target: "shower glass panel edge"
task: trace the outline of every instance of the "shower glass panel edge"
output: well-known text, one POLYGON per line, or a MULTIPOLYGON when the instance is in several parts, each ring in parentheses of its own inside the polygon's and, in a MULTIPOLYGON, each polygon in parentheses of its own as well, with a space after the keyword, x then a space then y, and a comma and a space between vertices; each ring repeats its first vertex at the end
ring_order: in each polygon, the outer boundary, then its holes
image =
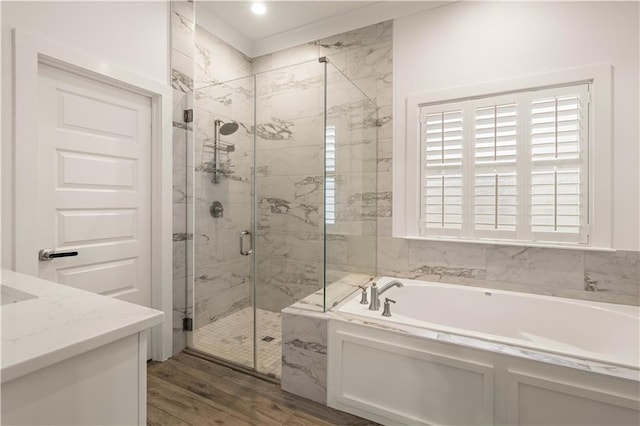
MULTIPOLYGON (((326 209, 333 203, 327 201, 327 197, 332 194, 330 190, 334 189, 327 185, 327 172, 335 169, 330 166, 328 171, 328 162, 332 162, 331 153, 331 146, 327 147, 328 138, 327 134, 328 130, 327 123, 327 84, 328 58, 324 57, 319 60, 323 67, 323 124, 322 133, 323 143, 322 147, 323 153, 323 179, 322 183, 323 195, 323 231, 322 288, 322 311, 327 312, 327 223, 335 220, 335 211, 330 212, 326 209)), ((332 159, 335 161, 335 154, 332 159)), ((333 148, 336 148, 334 143, 333 148)), ((332 193, 335 197, 335 192, 332 193)))
POLYGON ((258 216, 257 205, 257 164, 256 133, 257 101, 256 76, 254 73, 251 77, 253 84, 253 113, 252 136, 252 150, 254 154, 252 164, 252 189, 251 193, 252 209, 252 235, 253 245, 255 246, 251 261, 252 261, 253 278, 251 292, 251 300, 253 316, 253 325, 252 329, 253 345, 253 367, 257 372, 258 368, 257 328, 257 305, 256 301, 257 273, 257 256, 255 252, 257 248, 258 216))
MULTIPOLYGON (((329 309, 375 277, 377 272, 377 236, 378 200, 379 196, 377 184, 378 166, 378 137, 379 125, 377 104, 356 84, 346 76, 344 67, 336 66, 329 57, 326 76, 325 121, 325 262, 325 310, 329 309)), ((365 86, 370 79, 362 78, 365 86)), ((369 88, 375 95, 375 85, 369 88)))
MULTIPOLYGON (((193 111, 193 92, 188 92, 183 95, 181 106, 183 112, 182 121, 183 119, 185 140, 183 161, 186 166, 185 168, 184 201, 185 227, 184 238, 186 243, 184 256, 185 262, 185 303, 184 316, 181 324, 174 324, 174 328, 179 327, 184 330, 189 328, 192 324, 194 308, 194 255, 195 251, 193 235, 194 235, 194 224, 195 220, 194 213, 193 197, 194 191, 194 164, 193 160, 194 156, 194 143, 195 141, 193 124, 193 115, 191 115, 191 123, 187 122, 186 112, 190 110, 193 111)), ((186 340, 186 347, 192 346, 193 337, 191 332, 187 331, 185 336, 186 340)), ((174 204, 176 201, 176 192, 180 193, 176 188, 176 182, 174 182, 174 204)), ((180 239, 180 234, 174 233, 174 244, 175 246, 176 234, 180 239)), ((174 144, 174 155, 181 150, 176 149, 174 144)), ((177 163, 174 158, 174 165, 177 163)))

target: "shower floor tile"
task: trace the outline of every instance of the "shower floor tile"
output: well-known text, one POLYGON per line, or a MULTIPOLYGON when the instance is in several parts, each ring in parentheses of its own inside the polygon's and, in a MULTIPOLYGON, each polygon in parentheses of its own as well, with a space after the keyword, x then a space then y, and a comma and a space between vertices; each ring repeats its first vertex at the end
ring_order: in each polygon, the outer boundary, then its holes
MULTIPOLYGON (((247 307, 194 331, 193 340, 193 347, 198 350, 226 360, 252 368, 253 364, 253 307, 247 307)), ((256 313, 257 327, 257 371, 266 374, 279 378, 281 374, 281 347, 282 343, 281 328, 281 313, 258 309, 256 313)))

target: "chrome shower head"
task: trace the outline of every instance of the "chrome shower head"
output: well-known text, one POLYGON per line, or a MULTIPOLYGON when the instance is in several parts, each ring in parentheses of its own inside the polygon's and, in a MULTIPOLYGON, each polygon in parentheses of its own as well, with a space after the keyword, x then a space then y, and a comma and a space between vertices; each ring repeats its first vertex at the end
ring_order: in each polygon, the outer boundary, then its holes
POLYGON ((237 122, 233 121, 226 123, 225 123, 221 120, 217 120, 216 123, 222 124, 219 128, 219 132, 220 134, 225 136, 230 135, 236 132, 239 128, 239 126, 237 122))

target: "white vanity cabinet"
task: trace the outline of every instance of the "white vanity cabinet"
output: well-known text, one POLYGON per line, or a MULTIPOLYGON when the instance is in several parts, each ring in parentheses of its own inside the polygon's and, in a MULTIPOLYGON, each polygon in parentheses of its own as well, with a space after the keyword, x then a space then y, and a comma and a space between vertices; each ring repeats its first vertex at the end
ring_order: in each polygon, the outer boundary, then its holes
POLYGON ((2 354, 1 425, 146 425, 146 380, 147 340, 150 328, 162 322, 163 314, 155 310, 15 273, 2 271, 3 296, 2 315, 2 354))

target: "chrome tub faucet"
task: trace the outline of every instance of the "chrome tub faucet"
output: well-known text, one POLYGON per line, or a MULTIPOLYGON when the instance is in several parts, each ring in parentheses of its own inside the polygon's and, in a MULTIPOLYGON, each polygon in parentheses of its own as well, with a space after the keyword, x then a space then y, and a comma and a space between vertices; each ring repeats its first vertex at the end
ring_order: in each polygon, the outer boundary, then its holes
POLYGON ((377 283, 373 283, 371 287, 371 301, 369 305, 369 310, 378 311, 380 308, 380 302, 379 297, 385 292, 391 288, 396 286, 400 288, 404 286, 399 280, 394 280, 382 286, 379 290, 376 284, 377 283))

